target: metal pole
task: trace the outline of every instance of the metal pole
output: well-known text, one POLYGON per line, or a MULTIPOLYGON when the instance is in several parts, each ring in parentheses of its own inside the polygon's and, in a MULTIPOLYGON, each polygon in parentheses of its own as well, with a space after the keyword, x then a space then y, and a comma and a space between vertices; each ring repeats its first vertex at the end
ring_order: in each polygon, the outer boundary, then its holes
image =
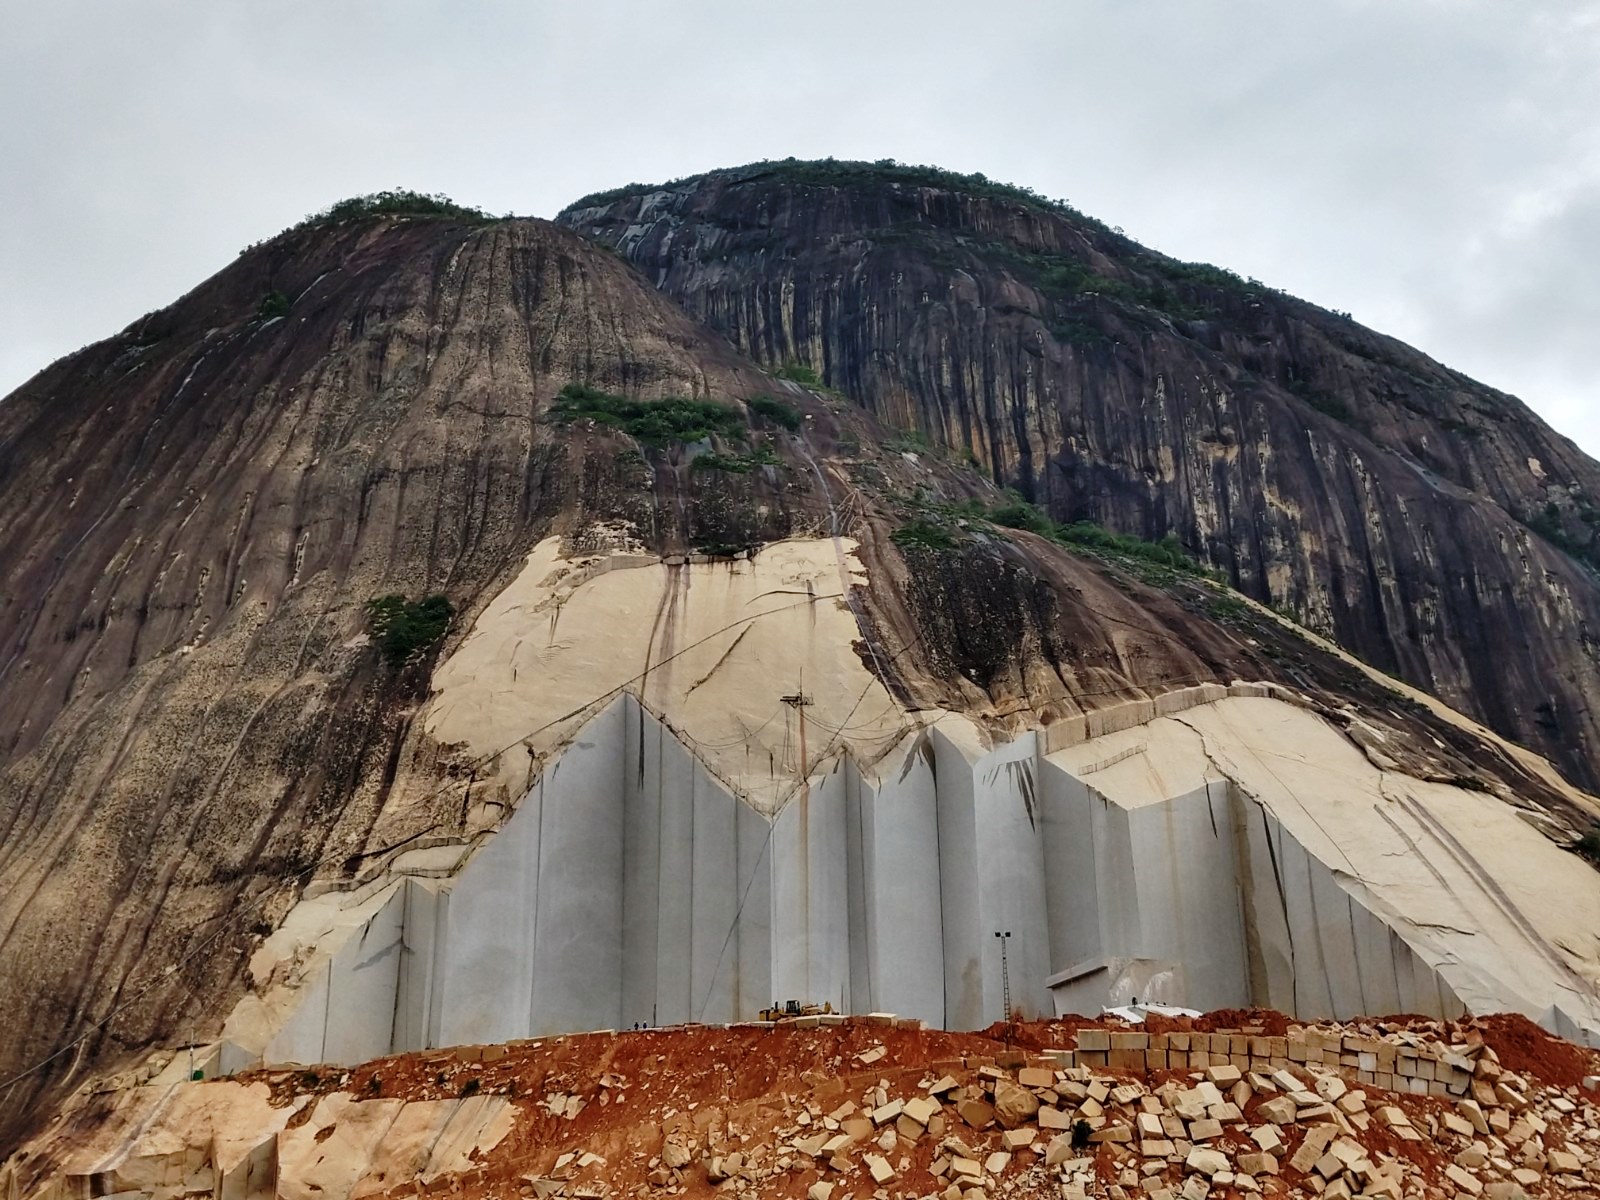
POLYGON ((1004 1011, 1003 1020, 1010 1022, 1012 1012, 1009 979, 1007 944, 1012 935, 1011 931, 995 931, 994 936, 1001 941, 1002 965, 1003 1001, 1004 1011))

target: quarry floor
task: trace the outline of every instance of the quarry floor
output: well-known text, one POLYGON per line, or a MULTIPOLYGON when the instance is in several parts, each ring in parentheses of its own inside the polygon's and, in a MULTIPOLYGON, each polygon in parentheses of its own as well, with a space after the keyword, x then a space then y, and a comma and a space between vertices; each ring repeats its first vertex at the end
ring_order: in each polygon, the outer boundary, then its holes
MULTIPOLYGON (((516 1110, 513 1127, 468 1170, 430 1180, 364 1178, 355 1195, 440 1193, 465 1197, 613 1197, 639 1195, 892 1198, 943 1194, 950 1179, 929 1175, 929 1167, 952 1156, 943 1136, 902 1137, 884 1157, 895 1165, 894 1179, 876 1183, 864 1159, 892 1120, 852 1148, 849 1169, 792 1150, 795 1139, 838 1129, 847 1107, 857 1121, 871 1114, 872 1103, 925 1096, 935 1080, 947 1077, 967 1087, 1040 1064, 1040 1051, 1075 1045, 1081 1030, 1226 1031, 1281 1036, 1292 1023, 1278 1012, 1223 1011, 1198 1018, 1151 1018, 1144 1027, 1084 1018, 1006 1024, 977 1033, 951 1033, 855 1018, 820 1028, 733 1026, 594 1033, 403 1055, 348 1068, 258 1070, 234 1077, 241 1084, 268 1084, 274 1105, 300 1104, 288 1128, 311 1119, 319 1093, 425 1101, 476 1095, 506 1096, 516 1110), (763 1176, 759 1185, 715 1178, 717 1156, 754 1150, 765 1164, 792 1159, 790 1168, 763 1176), (686 1159, 671 1171, 673 1142, 686 1159)), ((1576 1098, 1575 1132, 1600 1165, 1594 1085, 1600 1054, 1552 1037, 1518 1015, 1445 1023, 1414 1016, 1360 1022, 1362 1032, 1381 1034, 1410 1029, 1439 1044, 1481 1038, 1504 1070, 1521 1076, 1542 1104, 1559 1095, 1576 1098)), ((1405 1141, 1381 1118, 1350 1132, 1372 1155, 1405 1159, 1409 1195, 1455 1196, 1460 1190, 1446 1174, 1461 1146, 1442 1127, 1461 1102, 1452 1097, 1404 1095, 1366 1087, 1366 1109, 1404 1112, 1424 1137, 1405 1141)), ((1043 1169, 1047 1130, 1035 1146, 1016 1154, 979 1196, 1064 1196, 1059 1174, 1043 1169)), ((1107 1144, 1076 1151, 1088 1195, 1115 1194, 1134 1147, 1107 1144)), ((1110 1086, 1132 1082, 1148 1095, 1168 1083, 1187 1089, 1207 1075, 1189 1069, 1128 1071, 1095 1069, 1110 1086)), ((1323 1180, 1295 1167, 1285 1146, 1277 1174, 1261 1180, 1261 1195, 1323 1194, 1323 1180)), ((1001 1123, 974 1130, 950 1111, 946 1132, 966 1140, 980 1162, 1007 1146, 1001 1123)), ((1210 1144, 1232 1157, 1258 1150, 1247 1136, 1268 1096, 1258 1093, 1245 1104, 1241 1121, 1210 1144)), ((1596 1194, 1600 1187, 1579 1175, 1550 1177, 1528 1195, 1596 1194)), ((1124 1190, 1142 1200, 1149 1188, 1124 1190)), ((1212 1195, 1241 1194, 1217 1187, 1212 1195)))

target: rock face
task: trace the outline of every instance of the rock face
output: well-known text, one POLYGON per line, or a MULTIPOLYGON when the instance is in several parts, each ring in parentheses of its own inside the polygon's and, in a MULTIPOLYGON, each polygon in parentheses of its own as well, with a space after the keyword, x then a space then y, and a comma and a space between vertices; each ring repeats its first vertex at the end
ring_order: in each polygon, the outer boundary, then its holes
MULTIPOLYGON (((274 997, 304 986, 395 892, 451 892, 484 862, 527 884, 526 848, 557 856, 568 881, 542 910, 593 917, 648 876, 625 856, 656 843, 613 822, 565 845, 527 834, 542 790, 604 759, 574 806, 625 806, 673 760, 662 811, 706 813, 700 832, 655 834, 664 851, 696 850, 714 880, 729 840, 840 811, 827 789, 865 795, 902 766, 921 781, 906 796, 1022 846, 1035 892, 1064 877, 1037 844, 1036 795, 1004 747, 1051 754, 1166 718, 1192 689, 1286 688, 1376 789, 1373 805, 1435 785, 1485 807, 1559 862, 1530 892, 1587 867, 1562 849, 1600 810, 1542 761, 1244 599, 1166 551, 1008 527, 1005 494, 971 466, 883 426, 988 429, 966 440, 1059 512, 1124 521, 1137 491, 1149 533, 1165 530, 1169 505, 1230 516, 1183 532, 1218 562, 1235 536, 1240 579, 1264 590, 1268 549, 1314 611, 1351 616, 1344 586, 1396 603, 1446 570, 1433 545, 1481 545, 1429 520, 1505 534, 1502 556, 1451 584, 1496 595, 1475 632, 1452 644, 1460 610, 1440 601, 1415 662, 1459 661, 1452 688, 1496 676, 1470 706, 1506 724, 1535 679, 1562 703, 1588 688, 1588 659, 1566 658, 1592 593, 1580 567, 1521 532, 1490 502, 1318 417, 1281 447, 1276 424, 1299 403, 1264 385, 1208 401, 1235 440, 1198 482, 1180 428, 1100 404, 1096 437, 1028 422, 1062 409, 947 406, 939 423, 899 374, 841 375, 872 407, 763 371, 604 249, 547 222, 368 215, 309 223, 257 248, 170 307, 45 370, 0 408, 0 1012, 0 1149, 49 1114, 64 1092, 187 1041, 215 1044, 228 1020, 274 1037, 285 1027, 274 997), (369 603, 395 596, 445 598, 455 621, 409 641, 370 623, 369 603), (1056 482, 1103 456, 1104 509, 1056 482), (947 763, 943 788, 921 779, 934 725, 947 763), (1345 551, 1383 538, 1419 557, 1345 551), (1009 826, 980 808, 1003 791, 1009 826), (1519 545, 1527 575, 1499 576, 1519 545), (602 716, 621 731, 597 751, 602 716)), ((1185 952, 1133 935, 1088 891, 1054 897, 1064 942, 1040 912, 1011 918, 1005 888, 967 909, 960 945, 916 957, 952 1024, 986 1020, 992 1006, 990 919, 1029 929, 1033 997, 1051 1003, 1045 977, 1091 946, 1122 979, 1185 952), (951 1016, 950 994, 980 998, 951 1016)), ((814 950, 837 978, 891 979, 833 918, 867 902, 828 894, 866 872, 862 836, 794 842, 806 910, 828 915, 828 934, 787 938, 748 986, 782 985, 814 950)), ((1589 910, 1569 910, 1521 918, 1519 951, 1586 1000, 1590 946, 1566 927, 1589 910)), ((583 948, 534 939, 488 963, 535 992, 583 948)), ((1269 945, 1217 994, 1246 999, 1285 979, 1269 945)), ((1507 437, 1553 480, 1587 469, 1587 459, 1507 437)), ((658 879, 661 928, 689 929, 691 965, 712 952, 674 909, 671 873, 658 879)), ((564 1026, 600 1012, 594 994, 573 992, 552 1008, 564 1026)), ((1073 302, 1109 328, 1149 313, 1092 299, 1073 302)), ((1107 802, 1093 784, 1047 801, 1077 811, 1107 802)), ((1234 775, 1263 787, 1247 746, 1228 746, 1234 775)), ((1165 326, 1139 333, 1197 355, 1195 337, 1165 326)), ((1061 219, 1020 208, 1008 217, 1066 237, 1061 219)), ((1450 911, 1463 922, 1507 909, 1472 897, 1450 911)), ((1365 878, 1380 907, 1414 880, 1365 878)), ((964 888, 984 863, 944 863, 936 871, 964 888)), ((1454 953, 1445 931, 1418 950, 1429 967, 1454 953)), ((1400 645, 1398 617, 1381 605, 1365 617, 1400 645)), ((1561 762, 1576 776, 1589 770, 1579 730, 1561 762)), ((1078 836, 1132 840, 1133 817, 1078 836)), ((1491 474, 1489 438, 1457 467, 1491 474)), ((1127 349, 1092 351, 1135 380, 1127 349)), ((911 321, 902 342, 913 358, 931 344, 911 321)), ((651 244, 678 228, 672 192, 651 244)), ((676 969, 672 939, 657 941, 657 972, 676 969)), ((916 203, 956 216, 967 201, 924 197, 916 203)), ((841 311, 827 322, 851 338, 866 327, 841 311)), ((1162 396, 1189 395, 1169 364, 1162 396)), ((877 868, 893 884, 906 864, 890 855, 877 868)), ((1360 651, 1364 624, 1333 629, 1360 651)), ((1218 784, 1213 773, 1162 800, 1218 784)))
POLYGON ((1594 527, 1600 516, 1600 468, 1518 402, 1342 317, 1219 271, 1171 261, 1074 212, 969 177, 832 162, 764 164, 579 200, 559 220, 621 251, 657 286, 762 362, 804 364, 908 437, 966 458, 1064 520, 1091 520, 1150 539, 1171 533, 1250 595, 1283 608, 1362 657, 1549 756, 1585 787, 1600 786, 1600 585, 1594 527))
MULTIPOLYGON (((623 264, 571 234, 534 221, 476 226, 422 219, 346 222, 297 231, 254 250, 172 306, 51 367, 0 404, 0 587, 0 1011, 0 1078, 70 1046, 87 1062, 178 1035, 210 1005, 242 986, 245 954, 315 874, 358 869, 379 818, 416 771, 434 791, 455 764, 409 724, 430 663, 390 671, 364 638, 364 603, 387 593, 445 593, 464 614, 553 527, 581 529, 636 517, 661 551, 686 551, 697 534, 672 488, 707 489, 684 472, 660 471, 661 505, 637 449, 569 436, 541 420, 557 390, 574 379, 643 394, 744 396, 761 378, 637 280, 623 264), (293 300, 281 319, 258 315, 272 292, 293 300)), ((807 503, 809 475, 780 495, 756 479, 744 491, 761 498, 760 537, 782 536, 807 503)), ((460 791, 447 805, 426 789, 401 837, 460 822, 460 791)), ((0 1124, 32 1111, 46 1069, 0 1096, 0 1124)))

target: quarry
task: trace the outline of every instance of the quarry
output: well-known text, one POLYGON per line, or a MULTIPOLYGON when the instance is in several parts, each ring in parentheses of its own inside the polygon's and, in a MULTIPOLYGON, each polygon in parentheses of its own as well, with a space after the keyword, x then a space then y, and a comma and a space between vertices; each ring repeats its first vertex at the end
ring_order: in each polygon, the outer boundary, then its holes
POLYGON ((627 547, 570 559, 546 541, 438 671, 423 720, 483 753, 485 784, 470 836, 402 845, 348 886, 312 886, 250 960, 253 985, 211 1040, 163 1052, 78 1094, 6 1169, 9 1196, 357 1197, 434 1192, 545 1197, 695 1194, 833 1196, 1113 1196, 1200 1200, 1216 1188, 1248 1195, 1407 1197, 1434 1185, 1499 1196, 1581 1193, 1600 1169, 1600 1059, 1594 930, 1600 927, 1600 877, 1494 794, 1406 774, 1374 726, 1354 738, 1304 695, 1274 681, 1202 685, 1115 703, 1017 733, 942 710, 906 711, 851 652, 845 589, 867 583, 853 541, 788 541, 736 562, 655 560, 627 547), (1492 1030, 1560 1057, 1559 1085, 1501 1069, 1492 1030), (825 1005, 818 1015, 759 1021, 760 1010, 787 996, 825 1005), (769 1075, 768 1091, 735 1104, 749 1072, 769 1075), (1074 1016, 1103 1010, 1144 1014, 1141 1025, 1074 1016))
POLYGON ((1306 1020, 1403 1011, 1450 1019, 1468 1012, 1517 1011, 1570 1038, 1600 1042, 1595 930, 1600 928, 1600 877, 1491 795, 1410 777, 1329 726, 1289 689, 1252 682, 1179 689, 997 741, 954 713, 905 713, 821 621, 852 618, 825 590, 840 567, 828 542, 792 542, 732 565, 561 563, 547 543, 441 670, 428 719, 496 748, 508 738, 489 713, 546 728, 540 772, 499 830, 478 843, 403 850, 356 889, 310 897, 260 949, 251 974, 277 985, 236 1010, 223 1032, 230 1062, 355 1064, 384 1054, 604 1028, 749 1020, 776 998, 830 1003, 840 1013, 896 1012, 942 1029, 975 1030, 1006 1018, 1091 1012, 1140 1000, 1203 1010, 1262 1006, 1306 1020), (601 698, 555 723, 539 708, 578 693, 580 679, 601 698), (802 710, 773 693, 789 679, 812 690, 802 710), (662 635, 639 615, 671 608, 677 628, 662 635), (772 604, 780 590, 806 597, 806 604, 772 604), (800 722, 813 731, 803 763, 800 722))
POLYGON ((1600 1185, 1600 837, 1591 629, 1600 597, 1577 541, 1600 471, 1512 401, 1292 298, 1189 273, 1038 198, 849 165, 738 170, 580 201, 554 222, 496 217, 398 193, 333 209, 258 245, 178 302, 48 370, 0 405, 0 547, 15 597, 0 619, 0 1200, 728 1197, 732 1200, 1245 1200, 1493 1200, 1593 1194, 1600 1185), (1360 427, 1306 401, 1308 379, 1364 405, 1360 427), (1460 432, 1498 404, 1494 437, 1460 432), (1281 379, 1260 347, 1299 357, 1281 379))

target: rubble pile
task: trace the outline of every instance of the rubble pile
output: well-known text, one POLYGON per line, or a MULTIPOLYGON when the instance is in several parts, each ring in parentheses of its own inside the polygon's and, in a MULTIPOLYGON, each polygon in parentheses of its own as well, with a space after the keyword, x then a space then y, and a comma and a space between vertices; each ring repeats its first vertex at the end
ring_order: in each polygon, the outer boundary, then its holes
MULTIPOLYGON (((1479 1028, 1430 1027, 1310 1027, 1277 1037, 1249 1031, 1149 1033, 1137 1030, 1080 1029, 1072 1049, 1000 1053, 932 1064, 916 1081, 886 1077, 826 1110, 816 1097, 804 1103, 766 1140, 753 1144, 732 1125, 710 1130, 698 1142, 686 1126, 668 1135, 639 1196, 692 1193, 697 1159, 707 1181, 748 1200, 767 1195, 774 1180, 799 1174, 809 1200, 938 1196, 945 1200, 986 1200, 991 1196, 1111 1197, 1115 1200, 1205 1200, 1214 1194, 1402 1200, 1411 1196, 1482 1196, 1497 1200, 1600 1190, 1600 1098, 1592 1075, 1578 1087, 1552 1087, 1506 1069, 1479 1028)), ((567 1187, 558 1173, 528 1181, 539 1197, 611 1194, 607 1189, 567 1187)), ((856 1056, 862 1065, 879 1061, 881 1047, 856 1056)))
POLYGON ((75 1161, 69 1139, 93 1103, 30 1151, 31 1171, 13 1163, 3 1191, 16 1199, 123 1192, 174 1200, 196 1192, 309 1200, 438 1194, 536 1200, 647 1200, 718 1195, 733 1200, 994 1200, 1048 1196, 1052 1200, 1251 1200, 1257 1196, 1333 1200, 1515 1200, 1520 1197, 1600 1195, 1600 1055, 1549 1036, 1519 1017, 1443 1023, 1416 1018, 1320 1025, 1296 1025, 1271 1012, 1128 1025, 1116 1020, 1018 1023, 971 1035, 930 1031, 890 1016, 812 1016, 780 1023, 592 1034, 401 1056, 350 1070, 247 1071, 230 1079, 134 1089, 167 1097, 154 1110, 118 1101, 122 1132, 106 1121, 75 1161), (224 1121, 217 1103, 232 1097, 235 1114, 224 1121))

